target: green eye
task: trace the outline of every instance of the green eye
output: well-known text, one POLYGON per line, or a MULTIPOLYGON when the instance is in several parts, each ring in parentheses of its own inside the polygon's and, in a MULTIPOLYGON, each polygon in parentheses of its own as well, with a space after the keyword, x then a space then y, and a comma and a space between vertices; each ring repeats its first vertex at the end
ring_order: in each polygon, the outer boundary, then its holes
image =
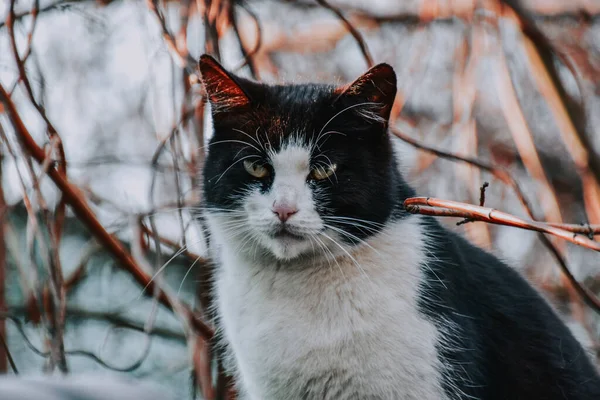
POLYGON ((337 168, 337 164, 332 164, 325 167, 324 166, 320 166, 316 167, 312 170, 310 174, 311 178, 312 178, 316 180, 321 180, 329 178, 330 176, 334 174, 337 168))
POLYGON ((263 178, 269 175, 269 170, 264 166, 262 166, 254 162, 248 160, 244 160, 243 163, 244 167, 249 174, 257 178, 263 178))

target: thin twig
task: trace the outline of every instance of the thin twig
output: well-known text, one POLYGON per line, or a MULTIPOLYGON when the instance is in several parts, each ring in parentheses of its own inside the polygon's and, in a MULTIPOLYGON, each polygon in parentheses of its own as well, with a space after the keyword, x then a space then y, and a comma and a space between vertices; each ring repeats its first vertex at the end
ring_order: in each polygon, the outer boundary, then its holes
POLYGON ((348 20, 339 9, 331 5, 325 0, 316 0, 318 4, 333 12, 342 22, 356 41, 365 60, 369 68, 374 65, 373 59, 364 39, 361 34, 348 20))
MULTIPOLYGON (((181 252, 181 254, 186 256, 190 260, 194 261, 199 260, 197 261, 201 266, 207 263, 207 260, 205 258, 186 249, 181 252)), ((181 251, 182 247, 177 243, 167 238, 163 237, 159 235, 158 238, 160 242, 175 251, 181 251)), ((148 227, 142 224, 142 229, 145 234, 151 237, 154 237, 155 233, 151 231, 148 227)))
MULTIPOLYGON (((484 182, 484 183, 480 188, 480 198, 479 203, 480 201, 480 207, 483 207, 485 203, 485 193, 486 189, 489 185, 489 183, 488 182, 484 182)), ((473 222, 476 220, 469 218, 465 218, 464 220, 457 222, 456 226, 459 226, 468 223, 473 222)))
POLYGON ((262 44, 262 31, 259 20, 255 13, 246 5, 245 1, 242 1, 239 5, 248 13, 254 22, 256 27, 256 42, 253 48, 248 52, 244 44, 244 38, 239 29, 239 23, 237 19, 237 13, 236 4, 230 4, 230 17, 231 23, 239 43, 241 53, 244 58, 243 62, 232 70, 237 71, 247 65, 254 79, 260 79, 260 75, 253 59, 260 49, 262 44))
MULTIPOLYGON (((138 332, 144 332, 144 324, 128 319, 116 311, 100 311, 68 306, 67 311, 68 321, 94 320, 111 324, 113 328, 126 329, 138 332)), ((162 338, 175 340, 181 342, 185 342, 185 336, 182 332, 166 327, 154 327, 147 333, 162 338)), ((8 314, 15 316, 27 315, 28 311, 27 307, 10 305, 8 308, 8 314)))
MULTIPOLYGON (((3 173, 2 169, 3 165, 3 157, 0 153, 0 309, 6 308, 6 295, 5 293, 7 285, 6 278, 6 265, 7 255, 4 232, 6 221, 6 211, 8 207, 5 201, 3 188, 1 182, 3 182, 3 173)), ((3 347, 0 350, 0 374, 5 374, 7 371, 7 358, 9 361, 16 374, 16 369, 13 365, 12 357, 9 350, 8 346, 5 341, 6 333, 6 326, 4 321, 0 321, 0 340, 2 340, 3 347)))
MULTIPOLYGON (((0 341, 1 347, 9 363, 14 374, 18 376, 19 372, 11 353, 5 338, 5 329, 3 329, 4 333, 0 331, 0 341)), ((3 368, 0 372, 5 375, 6 371, 6 366, 3 365, 2 368, 3 368)), ((6 321, 2 320, 0 323, 4 326, 6 321)))
MULTIPOLYGON (((54 10, 64 10, 68 9, 73 5, 84 2, 88 1, 92 4, 92 0, 59 0, 52 3, 46 5, 38 9, 37 12, 39 14, 54 10)), ((13 21, 18 21, 26 17, 31 15, 36 10, 32 8, 31 10, 19 13, 15 13, 14 16, 13 21)), ((0 21, 0 29, 6 26, 6 21, 0 21)))
MULTIPOLYGON (((52 217, 47 209, 43 209, 49 235, 50 247, 50 267, 48 271, 51 283, 50 287, 53 298, 53 312, 51 316, 50 333, 52 354, 50 368, 56 364, 63 372, 67 372, 67 365, 64 353, 63 333, 65 316, 64 312, 66 305, 66 296, 62 278, 62 271, 58 249, 64 220, 66 203, 62 194, 52 217)), ((61 139, 53 125, 47 117, 45 109, 35 98, 25 67, 25 59, 29 54, 29 48, 24 58, 20 57, 15 37, 14 26, 15 15, 14 10, 16 0, 10 0, 9 10, 6 22, 12 51, 19 73, 19 79, 25 88, 30 101, 46 124, 50 140, 55 143, 61 161, 57 173, 66 178, 67 165, 61 139)), ((33 18, 29 41, 29 47, 37 18, 38 4, 36 0, 33 11, 33 18)), ((34 187, 38 194, 38 202, 42 198, 38 180, 32 175, 34 187)), ((43 159, 52 159, 51 153, 43 159)))
POLYGON ((165 17, 159 9, 158 6, 158 0, 147 0, 146 3, 148 7, 156 16, 161 29, 163 38, 172 57, 181 68, 185 68, 190 75, 195 74, 195 68, 196 62, 186 50, 184 55, 178 50, 177 43, 173 35, 167 27, 165 17))
MULTIPOLYGON (((35 268, 36 262, 34 251, 36 239, 41 255, 42 264, 48 275, 52 277, 53 273, 59 266, 58 253, 53 245, 53 235, 51 229, 52 224, 47 205, 41 190, 37 176, 35 172, 30 158, 26 156, 26 151, 21 143, 17 140, 20 145, 24 160, 23 164, 27 169, 36 197, 37 203, 44 217, 50 243, 46 243, 46 237, 40 229, 41 225, 37 217, 31 201, 27 192, 25 180, 18 167, 18 159, 15 152, 2 127, 0 125, 0 136, 6 144, 9 153, 14 160, 22 190, 23 200, 28 216, 26 231, 26 246, 32 268, 31 272, 33 276, 34 286, 40 289, 39 293, 32 292, 30 299, 32 305, 38 304, 37 309, 47 311, 33 316, 39 322, 43 321, 50 338, 52 353, 48 367, 51 371, 57 364, 61 370, 66 371, 66 360, 64 356, 63 347, 62 325, 60 315, 61 304, 65 304, 61 299, 57 285, 44 285, 37 280, 38 275, 35 268)), ((44 150, 43 165, 47 163, 48 155, 44 150)), ((53 278, 52 282, 57 283, 53 278)))
MULTIPOLYGON (((583 247, 600 252, 600 243, 592 240, 585 236, 572 233, 539 221, 527 220, 490 208, 452 201, 425 197, 407 198, 404 203, 407 212, 436 216, 467 218, 494 224, 515 227, 553 235, 583 247)), ((575 278, 565 264, 560 264, 563 272, 577 291, 591 308, 600 314, 600 301, 593 292, 581 285, 575 278)), ((558 256, 562 257, 559 252, 558 256)))
POLYGON ((39 0, 34 0, 31 12, 32 20, 32 24, 27 36, 27 47, 22 59, 24 64, 32 53, 32 46, 33 36, 37 24, 39 12, 39 0))
MULTIPOLYGON (((65 350, 65 354, 71 356, 82 356, 91 359, 103 367, 116 372, 132 372, 140 367, 140 363, 136 362, 125 367, 116 366, 106 361, 91 351, 77 349, 73 350, 65 350)), ((0 319, 9 319, 14 323, 16 327, 28 348, 37 355, 46 358, 51 357, 51 352, 42 351, 35 346, 29 338, 25 330, 21 321, 17 318, 9 314, 0 312, 0 319)))

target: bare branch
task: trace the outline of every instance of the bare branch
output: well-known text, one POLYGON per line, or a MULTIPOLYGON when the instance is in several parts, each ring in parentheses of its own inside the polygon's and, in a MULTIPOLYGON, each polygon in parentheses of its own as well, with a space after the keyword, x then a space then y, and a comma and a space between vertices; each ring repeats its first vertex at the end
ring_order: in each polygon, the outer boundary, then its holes
POLYGON ((148 7, 156 16, 161 28, 163 37, 170 53, 178 65, 182 68, 188 69, 187 70, 190 75, 196 74, 195 73, 196 60, 191 57, 187 51, 180 51, 178 48, 177 43, 172 33, 168 30, 164 16, 158 7, 158 0, 147 0, 146 2, 148 7))
MULTIPOLYGON (((98 220, 77 187, 61 175, 57 170, 50 168, 48 174, 62 193, 66 201, 77 216, 104 247, 119 261, 119 265, 127 271, 143 286, 153 291, 155 285, 144 270, 140 268, 136 262, 119 241, 107 232, 98 220)), ((6 111, 17 133, 35 160, 42 164, 45 157, 44 151, 36 144, 23 123, 13 103, 1 84, 0 86, 0 101, 4 103, 6 111)), ((213 330, 196 316, 185 306, 172 299, 164 292, 160 291, 158 298, 163 305, 170 309, 181 307, 184 311, 191 325, 205 338, 212 338, 213 330)))
POLYGON ((373 59, 369 50, 362 36, 358 30, 348 21, 340 10, 335 7, 331 6, 326 0, 316 0, 320 5, 326 8, 334 13, 342 22, 346 27, 357 43, 369 68, 374 65, 373 59))
MULTIPOLYGON (((438 216, 468 218, 473 220, 530 230, 553 235, 580 246, 600 252, 600 243, 589 239, 589 238, 545 223, 532 220, 525 220, 510 214, 493 209, 454 201, 423 197, 407 198, 404 203, 405 209, 411 213, 438 216)), ((580 285, 565 264, 561 264, 562 271, 583 298, 596 312, 600 314, 600 301, 592 291, 580 285)))

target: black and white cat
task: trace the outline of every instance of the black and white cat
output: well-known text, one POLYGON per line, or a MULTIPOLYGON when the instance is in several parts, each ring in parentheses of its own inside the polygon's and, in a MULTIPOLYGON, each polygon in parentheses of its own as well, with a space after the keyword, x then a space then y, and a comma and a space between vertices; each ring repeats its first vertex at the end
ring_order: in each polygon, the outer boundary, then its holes
POLYGON ((216 265, 215 300, 220 330, 231 353, 242 399, 259 400, 333 399, 337 400, 540 399, 600 399, 600 379, 589 357, 544 299, 514 271, 492 256, 442 227, 432 218, 408 214, 403 208, 403 200, 414 194, 401 175, 386 127, 396 92, 396 74, 386 63, 375 66, 351 84, 341 87, 322 85, 266 85, 243 79, 225 71, 211 56, 201 56, 200 69, 212 111, 214 129, 203 174, 204 216, 209 231, 211 255, 216 265))

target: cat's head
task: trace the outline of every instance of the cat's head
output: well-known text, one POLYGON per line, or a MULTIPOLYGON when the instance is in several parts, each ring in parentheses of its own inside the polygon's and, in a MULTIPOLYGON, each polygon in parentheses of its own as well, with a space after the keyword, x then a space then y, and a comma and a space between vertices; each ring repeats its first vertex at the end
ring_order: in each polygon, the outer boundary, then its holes
POLYGON ((212 111, 214 134, 210 142, 204 171, 203 191, 207 215, 216 222, 221 233, 240 250, 270 255, 284 261, 313 253, 323 253, 347 244, 354 244, 379 231, 394 212, 398 203, 399 185, 403 187, 398 174, 391 142, 387 132, 390 114, 396 93, 396 77, 391 65, 380 64, 370 69, 352 83, 341 87, 314 84, 294 85, 266 85, 240 78, 226 71, 210 56, 202 56, 199 64, 203 83, 212 111))

